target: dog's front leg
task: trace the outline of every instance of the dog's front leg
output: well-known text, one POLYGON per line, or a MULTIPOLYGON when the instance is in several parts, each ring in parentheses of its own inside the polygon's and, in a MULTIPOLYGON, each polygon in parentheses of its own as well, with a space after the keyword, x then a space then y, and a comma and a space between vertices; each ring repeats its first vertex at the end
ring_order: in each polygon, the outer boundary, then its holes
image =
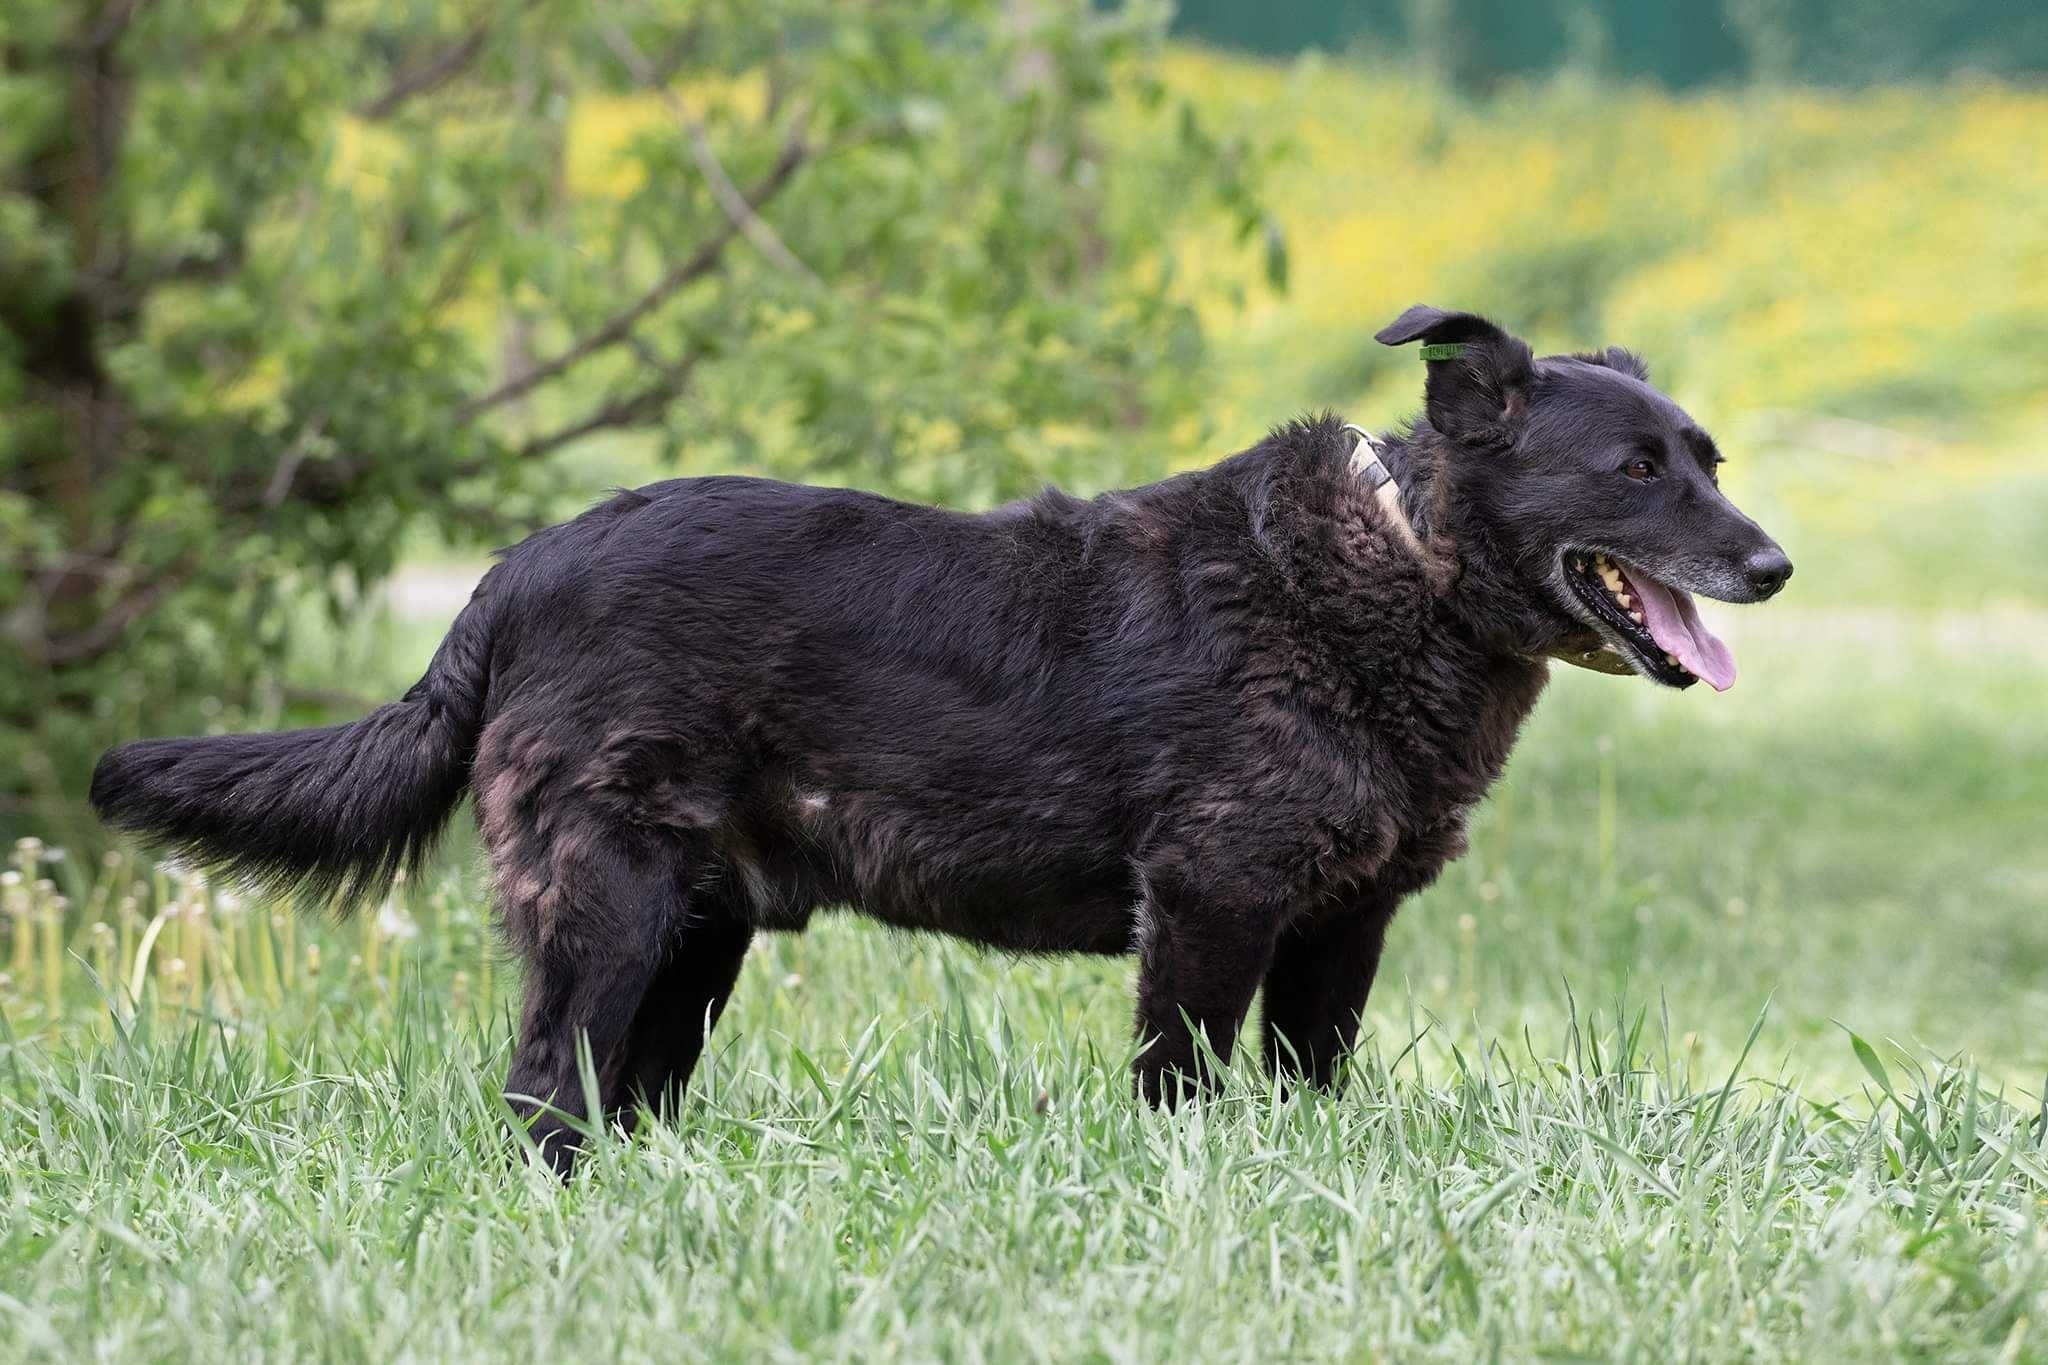
POLYGON ((1266 1052, 1275 1075, 1327 1089, 1333 1085, 1340 1064, 1355 1042, 1361 1015, 1378 968, 1386 931, 1399 897, 1370 892, 1351 904, 1291 925, 1280 933, 1264 985, 1262 1007, 1266 1052))
POLYGON ((1216 1079, 1204 1069, 1196 1039, 1199 1033, 1219 1061, 1228 1062, 1253 997, 1272 960, 1277 917, 1258 905, 1202 893, 1182 874, 1148 876, 1138 935, 1139 976, 1136 1025, 1145 1047, 1133 1064, 1137 1092, 1150 1104, 1175 1104, 1184 1088, 1206 1088, 1216 1079))

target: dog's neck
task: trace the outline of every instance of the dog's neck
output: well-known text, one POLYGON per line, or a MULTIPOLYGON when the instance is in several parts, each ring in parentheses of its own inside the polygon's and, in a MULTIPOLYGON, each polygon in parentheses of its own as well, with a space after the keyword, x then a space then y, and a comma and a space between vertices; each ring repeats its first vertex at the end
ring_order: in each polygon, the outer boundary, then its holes
POLYGON ((1457 453, 1442 436, 1423 425, 1404 432, 1374 435, 1374 450, 1399 489, 1399 506, 1421 552, 1444 561, 1447 585, 1440 599, 1445 615, 1486 652, 1531 658, 1546 649, 1547 615, 1511 572, 1508 557, 1470 498, 1461 496, 1456 473, 1457 453))

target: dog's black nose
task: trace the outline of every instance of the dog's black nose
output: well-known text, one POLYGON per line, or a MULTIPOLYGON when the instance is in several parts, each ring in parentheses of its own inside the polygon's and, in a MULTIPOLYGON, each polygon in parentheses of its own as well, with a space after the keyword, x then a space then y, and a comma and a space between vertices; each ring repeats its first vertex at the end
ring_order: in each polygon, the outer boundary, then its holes
POLYGON ((1746 576, 1759 601, 1773 596, 1781 589, 1792 574, 1793 568, 1788 556, 1778 547, 1772 546, 1751 556, 1745 564, 1746 576))

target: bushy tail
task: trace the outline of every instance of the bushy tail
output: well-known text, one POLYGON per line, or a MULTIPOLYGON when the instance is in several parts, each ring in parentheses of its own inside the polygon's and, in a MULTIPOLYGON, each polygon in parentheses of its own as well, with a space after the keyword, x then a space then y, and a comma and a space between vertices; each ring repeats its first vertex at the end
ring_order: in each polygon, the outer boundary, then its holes
POLYGON ((105 821, 240 884, 348 910, 383 891, 400 868, 415 867, 426 857, 468 784, 488 684, 491 611, 480 592, 458 617, 425 675, 401 700, 378 708, 353 724, 276 733, 140 741, 111 748, 96 765, 90 800, 105 821))

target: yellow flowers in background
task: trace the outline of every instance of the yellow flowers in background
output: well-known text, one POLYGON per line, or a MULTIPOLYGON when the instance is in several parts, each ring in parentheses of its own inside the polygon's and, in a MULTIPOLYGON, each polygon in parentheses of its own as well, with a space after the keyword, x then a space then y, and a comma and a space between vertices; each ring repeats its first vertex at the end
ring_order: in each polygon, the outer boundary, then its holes
MULTIPOLYGON (((1614 342, 1644 350, 1660 381, 1710 423, 1765 409, 1837 415, 1917 429, 1964 416, 2009 432, 2037 427, 2048 408, 2041 381, 2048 357, 2048 168, 2037 130, 2048 125, 2048 92, 1969 84, 1842 91, 1753 88, 1696 95, 1558 81, 1475 100, 1402 72, 1312 57, 1282 67, 1181 48, 1164 61, 1168 85, 1198 97, 1221 126, 1277 139, 1283 155, 1268 194, 1288 233, 1294 285, 1285 296, 1251 296, 1240 309, 1213 306, 1207 320, 1226 354, 1223 428, 1248 432, 1298 407, 1333 402, 1389 419, 1413 403, 1412 368, 1372 353, 1371 330, 1416 300, 1486 310, 1548 349, 1614 342)), ((1227 241, 1188 242, 1179 267, 1197 272, 1238 268, 1227 241)))

